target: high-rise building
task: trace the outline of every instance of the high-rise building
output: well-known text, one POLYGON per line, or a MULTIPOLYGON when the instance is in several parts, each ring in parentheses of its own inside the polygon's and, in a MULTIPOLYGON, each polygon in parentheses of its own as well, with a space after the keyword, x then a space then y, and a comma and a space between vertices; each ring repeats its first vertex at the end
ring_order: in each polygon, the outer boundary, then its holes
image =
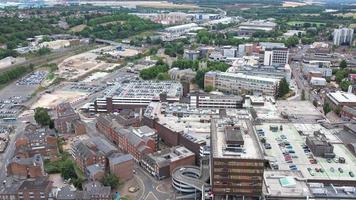
POLYGON ((353 40, 354 29, 346 28, 343 28, 339 29, 335 29, 333 35, 333 44, 338 46, 341 45, 351 45, 353 40))
POLYGON ((264 54, 264 65, 268 66, 277 65, 283 65, 288 64, 289 56, 289 49, 287 48, 266 48, 264 54))

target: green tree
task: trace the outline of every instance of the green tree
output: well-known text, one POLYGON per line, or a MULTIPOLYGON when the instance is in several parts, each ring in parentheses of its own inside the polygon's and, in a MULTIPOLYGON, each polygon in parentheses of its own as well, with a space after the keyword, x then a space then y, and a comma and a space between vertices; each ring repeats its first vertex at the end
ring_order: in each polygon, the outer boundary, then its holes
POLYGON ((166 72, 162 72, 164 73, 159 73, 156 78, 158 79, 156 80, 170 80, 170 77, 168 73, 166 72))
POLYGON ((346 80, 342 80, 340 84, 340 89, 341 87, 342 91, 347 91, 349 87, 351 84, 351 82, 350 81, 345 79, 346 80))
POLYGON ((37 51, 38 55, 45 55, 50 53, 52 51, 50 49, 46 47, 43 47, 41 48, 37 51))
POLYGON ((209 86, 211 85, 207 86, 206 86, 204 90, 206 91, 204 92, 210 92, 214 90, 213 86, 209 86))
POLYGON ((35 121, 39 124, 43 126, 48 126, 50 125, 52 120, 51 119, 51 118, 48 113, 47 109, 41 107, 37 107, 35 110, 35 116, 34 114, 35 121))
POLYGON ((330 105, 328 104, 330 103, 325 103, 323 106, 323 110, 325 114, 329 113, 332 109, 330 105))
POLYGON ((105 186, 109 186, 113 189, 117 188, 119 184, 119 180, 118 177, 117 177, 113 174, 109 173, 105 175, 101 181, 101 183, 105 186))
POLYGON ((346 60, 342 60, 339 65, 340 68, 343 69, 347 68, 347 64, 346 60))
POLYGON ((61 167, 61 175, 65 180, 72 179, 77 179, 77 174, 76 174, 73 161, 69 159, 68 159, 64 161, 61 167))
POLYGON ((278 87, 278 94, 277 94, 280 98, 284 96, 288 93, 289 93, 289 84, 286 80, 285 78, 284 78, 280 80, 278 87))

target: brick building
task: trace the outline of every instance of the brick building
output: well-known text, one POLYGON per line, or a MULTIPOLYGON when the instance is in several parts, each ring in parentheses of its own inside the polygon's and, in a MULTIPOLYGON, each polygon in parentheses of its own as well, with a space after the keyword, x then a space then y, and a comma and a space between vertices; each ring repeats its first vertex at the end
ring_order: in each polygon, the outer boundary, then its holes
POLYGON ((0 199, 23 200, 34 200, 32 199, 41 200, 50 200, 54 199, 52 193, 52 181, 49 181, 46 177, 43 177, 39 178, 23 180, 8 179, 6 179, 0 187, 0 199))
POLYGON ((157 138, 155 134, 151 135, 146 135, 141 132, 137 131, 138 129, 130 127, 129 128, 125 128, 116 122, 108 119, 104 116, 98 117, 96 126, 99 132, 100 132, 119 147, 123 151, 132 155, 137 162, 140 161, 143 155, 154 152, 156 150, 157 142, 157 138))
POLYGON ((16 156, 10 160, 6 167, 8 176, 13 176, 15 177, 24 179, 29 178, 41 177, 46 176, 46 174, 44 170, 43 161, 41 155, 38 154, 33 157, 28 158, 24 158, 17 156, 16 156))
POLYGON ((76 113, 69 103, 61 103, 56 107, 57 117, 54 121, 54 124, 55 128, 59 133, 64 134, 70 134, 74 133, 78 135, 86 133, 86 129, 84 124, 80 121, 80 117, 78 113, 76 113))
POLYGON ((148 172, 156 178, 159 179, 170 177, 174 169, 180 166, 189 165, 195 165, 195 154, 186 148, 182 146, 177 146, 159 151, 154 153, 148 154, 143 157, 141 164, 148 172))
POLYGON ((95 137, 85 140, 79 140, 75 142, 72 146, 72 155, 76 163, 83 172, 87 172, 87 167, 95 164, 99 164, 102 168, 104 171, 108 166, 108 157, 112 155, 113 154, 118 152, 116 148, 108 142, 103 139, 99 137, 95 137))
POLYGON ((120 180, 121 181, 126 181, 132 178, 133 178, 134 159, 133 158, 130 154, 125 154, 123 155, 117 155, 109 158, 110 173, 116 175, 120 180))
POLYGON ((53 130, 46 128, 42 128, 32 124, 28 124, 25 129, 23 136, 17 139, 15 143, 15 154, 27 158, 32 157, 37 154, 40 154, 44 159, 57 160, 58 153, 57 138, 56 134, 53 130))

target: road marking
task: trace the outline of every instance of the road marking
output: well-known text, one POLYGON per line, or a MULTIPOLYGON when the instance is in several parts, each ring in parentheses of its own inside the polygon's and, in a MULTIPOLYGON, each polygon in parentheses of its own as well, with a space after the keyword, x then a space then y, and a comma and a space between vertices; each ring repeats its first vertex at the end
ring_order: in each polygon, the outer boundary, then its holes
POLYGON ((141 178, 136 175, 135 174, 135 178, 136 178, 141 182, 142 188, 142 196, 141 194, 140 198, 137 199, 143 199, 145 192, 145 187, 144 183, 141 178))
POLYGON ((146 200, 153 200, 153 198, 157 200, 159 199, 154 195, 154 194, 151 190, 147 195, 145 199, 146 200), (150 196, 151 196, 151 197, 150 198, 150 196))
POLYGON ((168 194, 170 194, 168 192, 164 191, 162 191, 158 189, 162 184, 158 184, 160 185, 157 185, 155 189, 157 189, 155 190, 161 193, 168 194))

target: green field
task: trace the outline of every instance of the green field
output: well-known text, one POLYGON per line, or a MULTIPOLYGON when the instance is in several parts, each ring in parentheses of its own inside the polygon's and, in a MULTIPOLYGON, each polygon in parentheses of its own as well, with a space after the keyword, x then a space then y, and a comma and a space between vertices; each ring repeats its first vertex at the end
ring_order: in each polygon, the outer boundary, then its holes
POLYGON ((312 27, 314 23, 315 24, 316 24, 317 27, 320 27, 322 25, 326 25, 326 23, 315 22, 305 21, 291 21, 287 22, 288 25, 295 26, 302 26, 306 23, 310 23, 311 25, 312 27))

